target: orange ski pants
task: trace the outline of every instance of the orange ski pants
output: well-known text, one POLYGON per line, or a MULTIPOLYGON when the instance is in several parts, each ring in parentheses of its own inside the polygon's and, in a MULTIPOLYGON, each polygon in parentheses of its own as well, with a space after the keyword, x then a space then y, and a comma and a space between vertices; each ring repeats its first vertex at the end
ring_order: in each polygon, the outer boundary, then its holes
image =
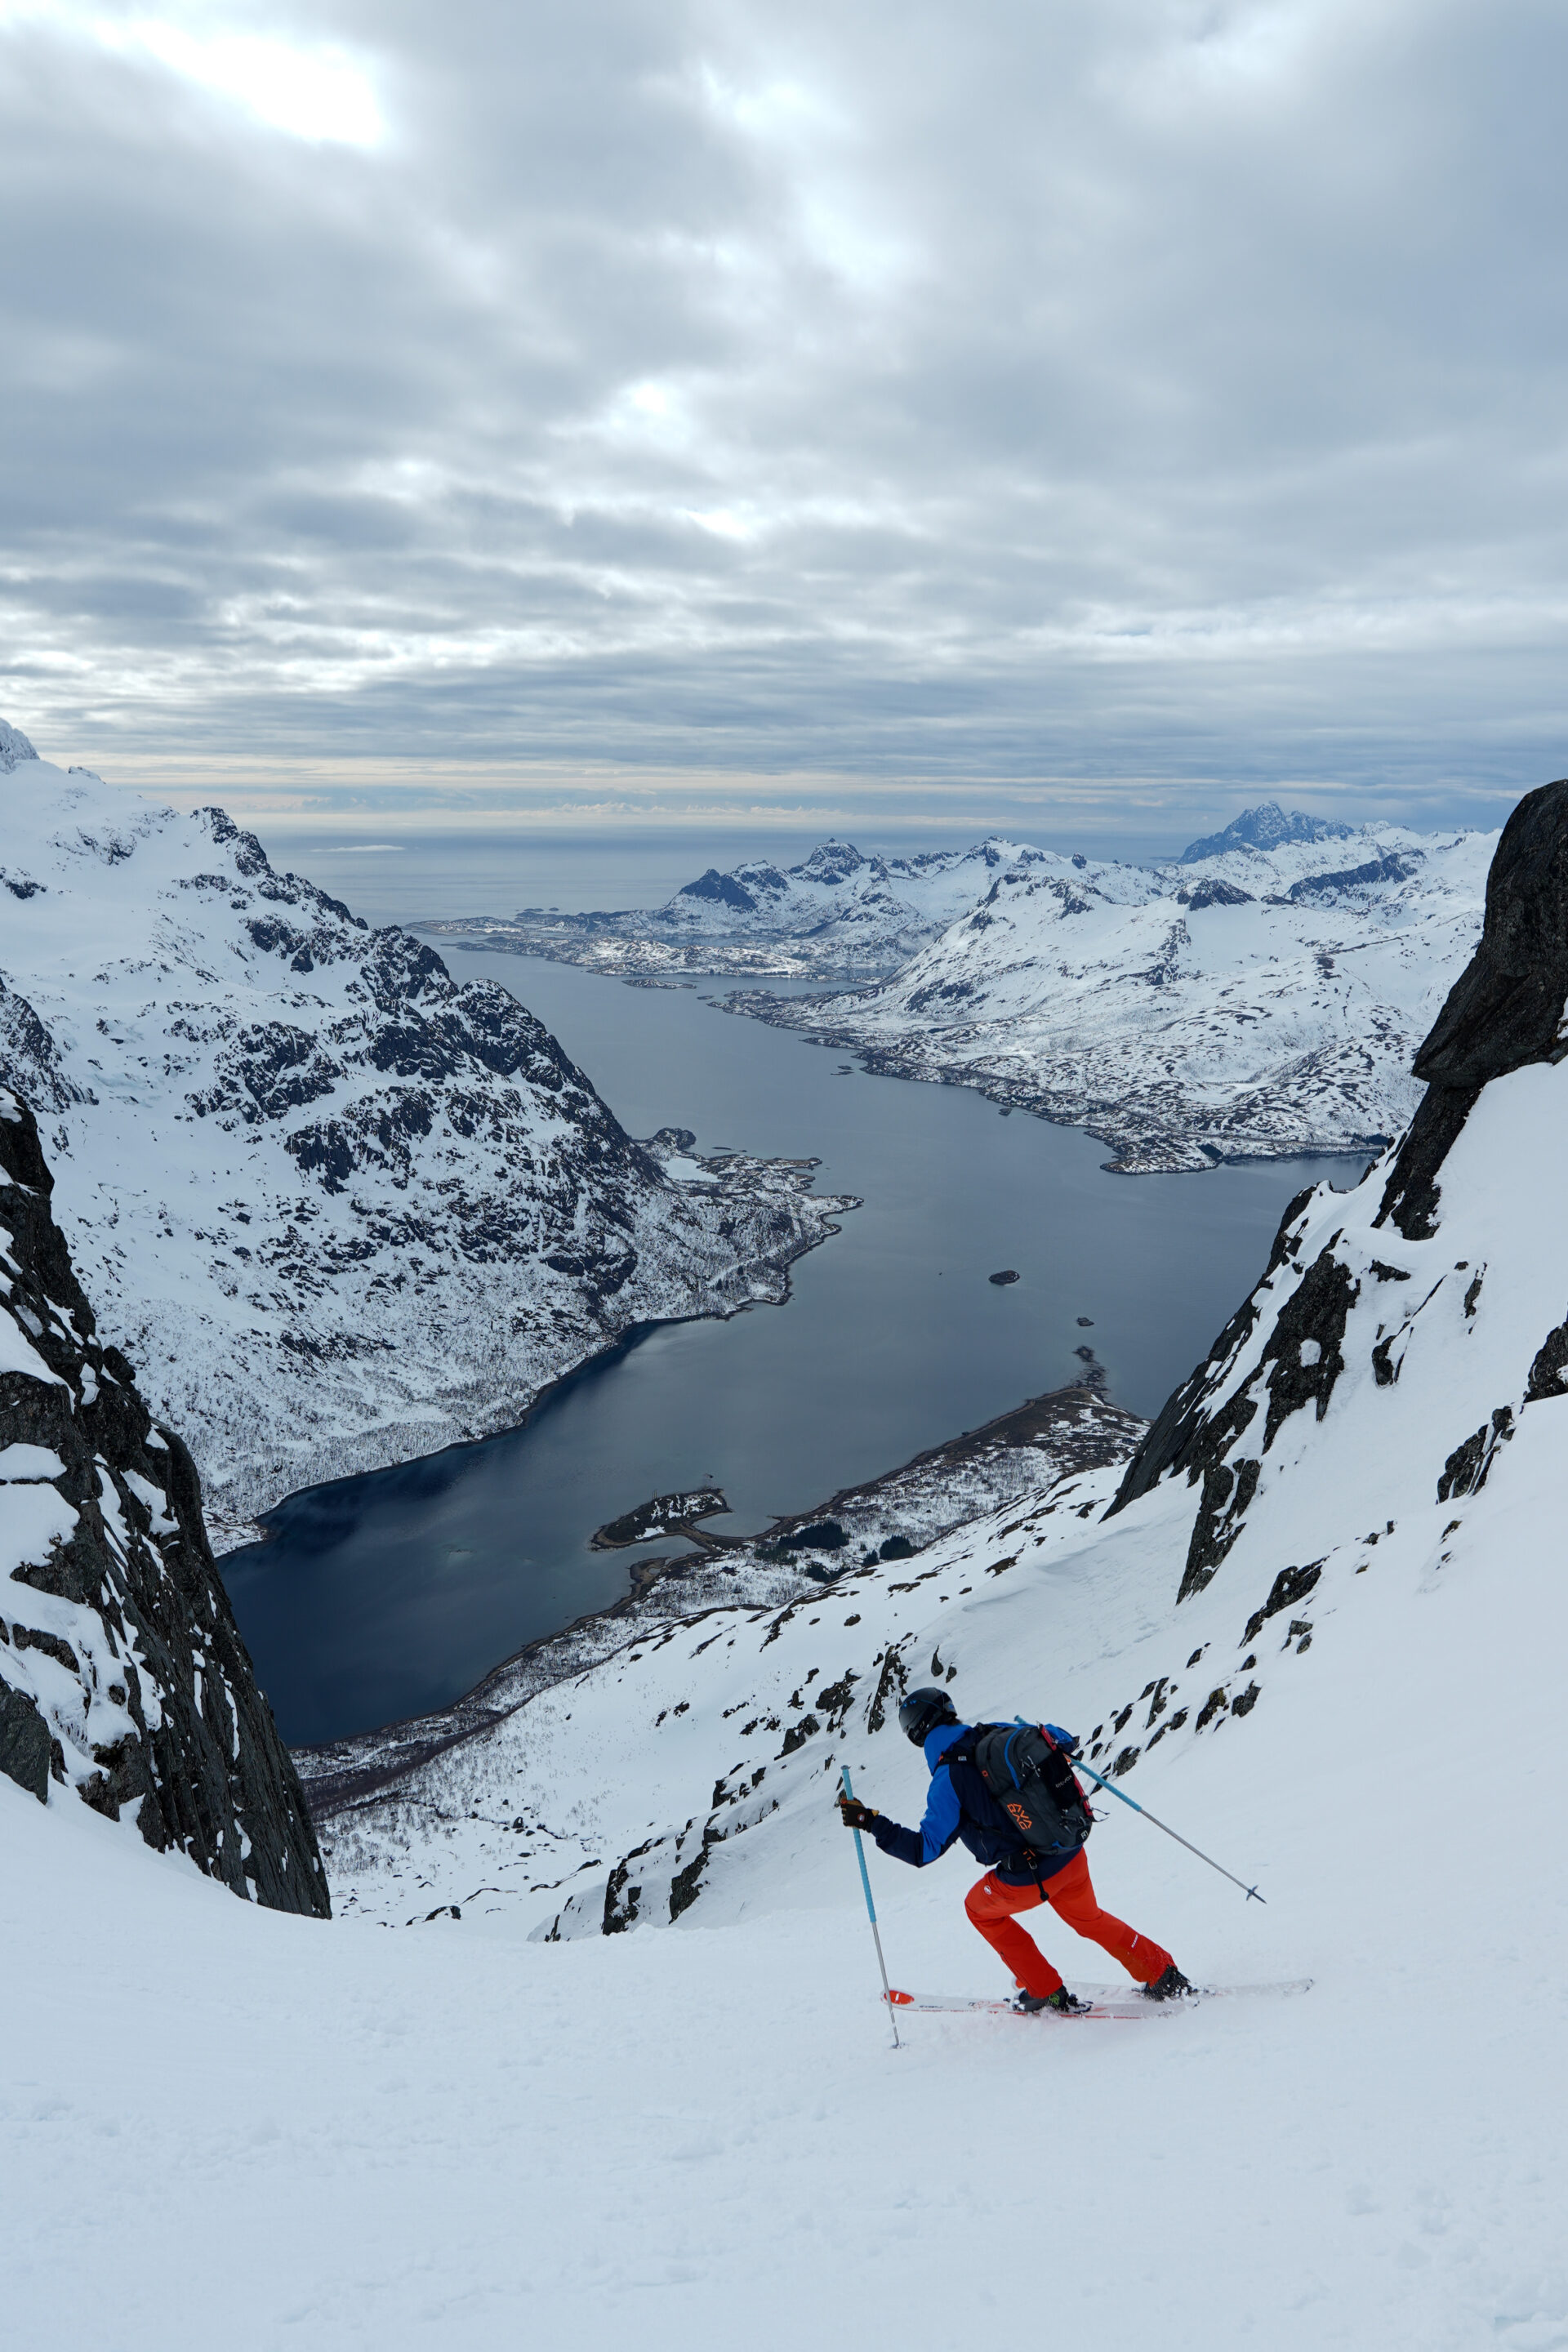
POLYGON ((1005 1885, 991 1872, 971 1889, 964 1903, 969 1920, 989 1942, 1022 1988, 1034 1996, 1049 1997, 1064 1981, 1055 1967, 1041 1954, 1033 1938, 1016 1924, 1014 1916, 1047 1902, 1077 1934, 1099 1944, 1142 1983, 1153 1983, 1172 1963, 1171 1954, 1099 1906, 1084 1852, 1080 1850, 1068 1865, 1042 1884, 1005 1885))

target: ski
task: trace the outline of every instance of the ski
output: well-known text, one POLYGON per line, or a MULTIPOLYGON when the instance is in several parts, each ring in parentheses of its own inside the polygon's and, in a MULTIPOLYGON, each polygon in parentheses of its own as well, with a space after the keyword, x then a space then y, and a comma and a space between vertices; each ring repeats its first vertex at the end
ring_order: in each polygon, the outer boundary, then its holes
MULTIPOLYGON (((1141 1996, 1133 1996, 1140 2007, 1179 2009, 1195 2000, 1229 1999, 1252 1995, 1279 1997, 1300 1996, 1311 1990, 1315 1980, 1310 1978, 1228 1985, 1195 1985, 1189 1993, 1163 2003, 1143 2002, 1141 1996)), ((1086 1984, 1074 1988, 1086 1997, 1095 1999, 1105 1996, 1114 1999, 1126 1999, 1125 1988, 1086 1984)))
POLYGON ((979 2012, 1043 2020, 1050 2023, 1108 2022, 1133 2021, 1160 2015, 1169 2004, 1152 2003, 1136 1996, 1098 2000, 1089 2009, 1065 2015, 1048 2009, 1035 2012, 1021 2011, 1008 2000, 918 1993, 894 1989, 887 1998, 898 2011, 979 2012))
POLYGON ((1244 1985, 1194 1987, 1191 1993, 1157 2003, 1121 1989, 1084 1985, 1073 1989, 1093 2004, 1088 2011, 1064 2015, 1049 2010, 1025 2013, 1009 2000, 914 1992, 895 1989, 887 1997, 894 2009, 930 2011, 976 2012, 1037 2019, 1065 2025, 1081 2022, 1128 2022, 1171 2016, 1204 2000, 1256 1995, 1288 1996, 1302 1994, 1311 1989, 1312 1979, 1244 1985))

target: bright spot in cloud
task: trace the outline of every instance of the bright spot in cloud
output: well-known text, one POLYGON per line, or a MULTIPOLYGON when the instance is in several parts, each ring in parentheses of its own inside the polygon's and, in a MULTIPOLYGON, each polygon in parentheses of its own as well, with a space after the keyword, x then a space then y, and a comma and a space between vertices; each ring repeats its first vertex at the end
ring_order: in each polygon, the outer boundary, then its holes
POLYGON ((48 0, 0 0, 0 26, 37 19, 122 56, 149 56, 182 79, 240 105, 266 125, 302 140, 369 148, 382 142, 386 128, 369 77, 362 66, 340 47, 304 44, 255 33, 211 29, 215 11, 197 11, 198 31, 171 16, 143 16, 120 20, 48 0))
POLYGON ((690 520, 705 530, 718 537, 738 541, 747 541, 753 535, 751 526, 729 509, 716 509, 707 510, 687 509, 690 520))

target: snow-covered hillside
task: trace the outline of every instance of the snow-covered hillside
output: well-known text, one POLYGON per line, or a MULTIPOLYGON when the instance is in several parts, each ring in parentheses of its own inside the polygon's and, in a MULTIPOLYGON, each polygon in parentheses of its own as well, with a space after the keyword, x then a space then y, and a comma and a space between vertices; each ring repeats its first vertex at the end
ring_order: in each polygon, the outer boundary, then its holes
POLYGON ((737 975, 844 978, 889 971, 975 904, 1003 869, 1070 872, 1073 860, 994 836, 964 849, 899 857, 864 856, 853 845, 832 839, 787 869, 765 860, 749 861, 724 874, 710 867, 657 909, 560 915, 531 908, 510 919, 437 920, 420 929, 498 949, 546 956, 609 973, 650 975, 685 971, 737 975))
POLYGON ((541 1388, 641 1319, 719 1313, 786 1294, 788 1261, 829 1233, 837 1202, 811 1196, 809 1165, 739 1160, 683 1183, 626 1134, 553 1039, 506 991, 485 980, 458 985, 434 951, 399 929, 373 930, 307 880, 273 871, 258 844, 215 808, 184 815, 44 761, 9 728, 0 746, 0 1069, 44 1121, 62 1224, 106 1329, 132 1360, 153 1407, 187 1436, 218 1514, 245 1514, 314 1480, 397 1460, 516 1422, 541 1388))
POLYGON ((194 1465, 176 1433, 154 1426, 121 1354, 102 1345, 48 1204, 52 1185, 32 1115, 13 1093, 0 1091, 0 1775, 47 1806, 69 1790, 110 1822, 134 1824, 149 1847, 178 1853, 237 1893, 275 1908, 322 1916, 328 1908, 326 1883, 298 1779, 255 1680, 207 1544, 194 1465))
POLYGON ((843 1760, 874 1772, 892 1700, 913 1675, 977 1675, 988 1708, 1016 1670, 1049 1685, 1051 1706, 1122 1772, 1168 1742, 1162 1764, 1315 1680, 1325 1651, 1360 1659, 1359 1614, 1371 1594, 1403 1591, 1414 1606, 1471 1541, 1472 1520, 1510 1507, 1488 1472, 1529 1464, 1557 1492, 1568 1347, 1568 1240, 1555 1180, 1568 1130, 1568 1073, 1552 1060, 1568 981, 1568 784, 1530 797, 1505 833, 1490 883, 1487 935, 1422 1055, 1428 1095, 1408 1137, 1347 1194, 1322 1184, 1291 1204, 1262 1281, 1141 1445, 1130 1466, 1075 1472, 1033 1498, 973 1521, 904 1562, 866 1565, 781 1610, 740 1609, 637 1629, 611 1656, 479 1731, 330 1826, 331 1869, 353 1902, 405 1917, 411 1880, 449 1902, 480 1882, 533 1927, 563 1933, 680 1914, 700 1891, 710 1916, 754 1906, 782 1873, 759 1857, 805 1832, 820 1776, 843 1760))
MULTIPOLYGON (((1561 2113, 1568 2088, 1559 1689, 1568 1617, 1560 1539, 1568 1494, 1568 1229, 1557 1196, 1568 1128, 1568 1069, 1555 1060, 1568 976, 1568 786, 1524 803, 1498 852, 1486 936, 1421 1059, 1430 1088, 1407 1143, 1349 1194, 1321 1187, 1291 1205, 1269 1270, 1126 1469, 1096 1470, 780 1610, 721 1609, 626 1644, 332 1822, 332 1874, 351 1915, 331 1927, 259 1916, 137 1854, 81 1808, 46 1811, 0 1780, 0 1917, 15 2009, 31 2036, 1 2109, 14 2242, 5 2307, 17 2331, 161 2347, 174 2313, 218 2304, 236 2345, 511 2346, 525 2336, 781 2352, 826 2333, 867 2345, 1045 2326, 1068 2342, 1297 2352, 1552 2352, 1568 2343, 1561 2113), (1045 1713, 1082 1731, 1134 1797, 1260 1886, 1256 1905, 1114 1802, 1089 1850, 1101 1900, 1163 1940, 1193 1977, 1230 1985, 1310 1976, 1310 1992, 1175 2008, 1128 2024, 912 2014, 890 2050, 852 1853, 830 1804, 843 1762, 869 1802, 913 1819, 926 1781, 890 1711, 906 1681, 947 1676, 964 1714, 1045 1713)), ((915 1873, 869 1857, 893 1980, 944 1991, 1005 1992, 1005 1978, 963 1916, 963 1859, 915 1873)), ((1107 1963, 1037 1913, 1039 1938, 1080 1984, 1107 1963)))
POLYGON ((1475 942, 1492 835, 1420 835, 1381 825, 1344 837, 1294 838, 1279 811, 1268 847, 1255 846, 1243 824, 1188 852, 1188 861, 1158 870, 1006 866, 978 905, 891 978, 861 992, 806 1003, 759 992, 730 999, 731 1009, 809 1032, 884 1073, 973 1085, 1000 1102, 1085 1128, 1114 1147, 1113 1167, 1128 1172, 1209 1167, 1221 1159, 1376 1148, 1409 1118, 1418 1092, 1409 1075, 1411 1054, 1475 942))

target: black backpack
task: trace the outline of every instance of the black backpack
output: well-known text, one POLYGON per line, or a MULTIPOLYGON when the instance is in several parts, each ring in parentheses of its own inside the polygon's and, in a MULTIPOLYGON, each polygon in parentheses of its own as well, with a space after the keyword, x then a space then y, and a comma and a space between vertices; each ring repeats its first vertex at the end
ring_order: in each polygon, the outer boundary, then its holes
POLYGON ((1040 1727, 1020 1724, 975 1726, 963 1742, 949 1752, 948 1760, 967 1760, 975 1768, 994 1801, 1010 1819, 1030 1852, 1039 1857, 1075 1852, 1083 1844, 1092 1828, 1093 1815, 1065 1753, 1040 1727))

